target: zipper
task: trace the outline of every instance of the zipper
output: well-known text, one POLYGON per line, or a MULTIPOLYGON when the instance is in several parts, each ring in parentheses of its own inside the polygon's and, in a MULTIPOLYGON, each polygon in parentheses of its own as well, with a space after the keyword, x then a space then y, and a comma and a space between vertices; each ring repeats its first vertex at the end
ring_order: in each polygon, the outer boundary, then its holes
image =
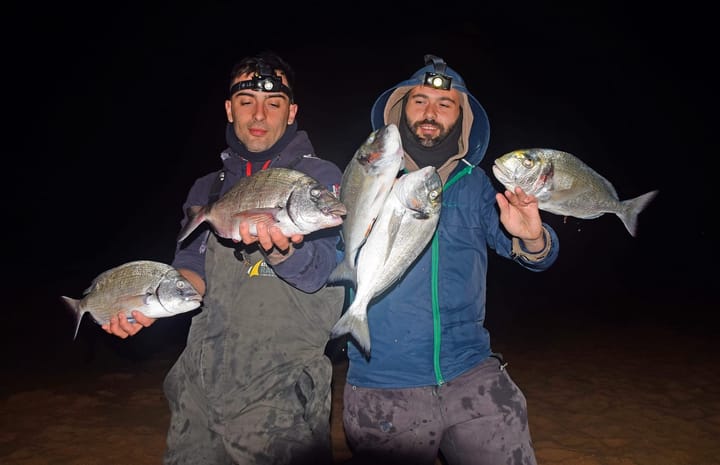
MULTIPOLYGON (((441 323, 438 294, 439 268, 439 227, 435 232, 432 242, 431 289, 431 293, 433 320, 433 359, 434 371, 437 385, 439 386, 445 383, 441 370, 440 363, 441 333, 441 323)), ((468 165, 459 172, 454 175, 443 187, 443 192, 447 191, 458 179, 470 173, 475 166, 463 159, 461 160, 468 165)))

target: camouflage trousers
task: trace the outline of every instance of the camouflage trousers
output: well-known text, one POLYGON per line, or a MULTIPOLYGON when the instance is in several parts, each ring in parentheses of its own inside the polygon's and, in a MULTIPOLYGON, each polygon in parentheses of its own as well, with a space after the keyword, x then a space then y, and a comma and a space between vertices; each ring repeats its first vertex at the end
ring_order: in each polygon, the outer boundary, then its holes
POLYGON ((440 452, 448 465, 472 464, 477 465, 515 464, 520 465, 537 465, 529 430, 525 397, 504 368, 504 364, 496 358, 491 357, 457 378, 440 386, 400 389, 371 389, 346 384, 344 392, 344 406, 343 421, 346 435, 353 453, 353 463, 433 465, 440 452))

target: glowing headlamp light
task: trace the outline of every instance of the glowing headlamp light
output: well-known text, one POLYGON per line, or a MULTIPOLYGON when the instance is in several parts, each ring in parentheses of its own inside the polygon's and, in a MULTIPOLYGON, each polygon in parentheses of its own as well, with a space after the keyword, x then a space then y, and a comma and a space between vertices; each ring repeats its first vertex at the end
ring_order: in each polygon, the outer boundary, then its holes
POLYGON ((425 64, 427 65, 432 63, 434 66, 434 72, 425 72, 424 85, 437 89, 448 90, 451 88, 452 81, 452 77, 445 74, 446 66, 447 66, 443 59, 432 55, 425 55, 425 64))
POLYGON ((241 90, 247 89, 264 92, 281 92, 286 94, 291 102, 293 102, 293 94, 291 89, 282 83, 282 78, 271 71, 266 74, 267 68, 258 73, 256 72, 250 80, 241 81, 235 84, 230 88, 229 97, 231 98, 237 92, 241 90))

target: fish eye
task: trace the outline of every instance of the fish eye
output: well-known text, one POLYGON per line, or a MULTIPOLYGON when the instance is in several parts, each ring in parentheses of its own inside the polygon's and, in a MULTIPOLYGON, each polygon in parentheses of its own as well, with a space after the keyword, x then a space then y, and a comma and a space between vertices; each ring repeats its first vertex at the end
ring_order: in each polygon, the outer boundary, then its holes
POLYGON ((432 202, 433 201, 437 199, 439 195, 439 192, 435 190, 431 191, 430 190, 429 197, 432 202))
POLYGON ((315 198, 319 198, 321 197, 322 189, 318 187, 313 187, 315 188, 310 189, 310 193, 311 197, 315 198))
POLYGON ((185 287, 185 283, 182 281, 177 281, 176 283, 176 287, 179 289, 181 289, 185 287))
POLYGON ((534 163, 535 162, 531 159, 526 157, 522 159, 522 164, 524 168, 529 169, 533 167, 534 163))

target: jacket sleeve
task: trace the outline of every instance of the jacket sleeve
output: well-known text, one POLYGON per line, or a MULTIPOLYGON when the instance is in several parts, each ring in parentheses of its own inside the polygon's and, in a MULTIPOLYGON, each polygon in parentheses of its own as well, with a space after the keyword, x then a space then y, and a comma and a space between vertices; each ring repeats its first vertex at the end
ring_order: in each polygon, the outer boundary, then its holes
POLYGON ((495 198, 497 192, 486 175, 482 173, 481 203, 483 210, 482 215, 485 223, 485 227, 488 232, 487 238, 488 244, 498 255, 512 260, 529 270, 538 272, 546 270, 555 262, 559 254, 559 240, 555 231, 548 224, 543 223, 544 232, 547 248, 539 254, 532 254, 523 249, 518 240, 511 237, 505 230, 500 221, 499 212, 495 198))
MULTIPOLYGON (((305 292, 312 293, 320 289, 325 285, 330 274, 336 265, 336 249, 341 227, 321 229, 306 236, 301 244, 296 247, 292 255, 286 260, 273 266, 275 273, 284 280, 295 287, 305 292)), ((296 168, 314 178, 329 189, 336 192, 341 181, 342 173, 334 163, 314 157, 310 157, 303 160, 296 168)))

